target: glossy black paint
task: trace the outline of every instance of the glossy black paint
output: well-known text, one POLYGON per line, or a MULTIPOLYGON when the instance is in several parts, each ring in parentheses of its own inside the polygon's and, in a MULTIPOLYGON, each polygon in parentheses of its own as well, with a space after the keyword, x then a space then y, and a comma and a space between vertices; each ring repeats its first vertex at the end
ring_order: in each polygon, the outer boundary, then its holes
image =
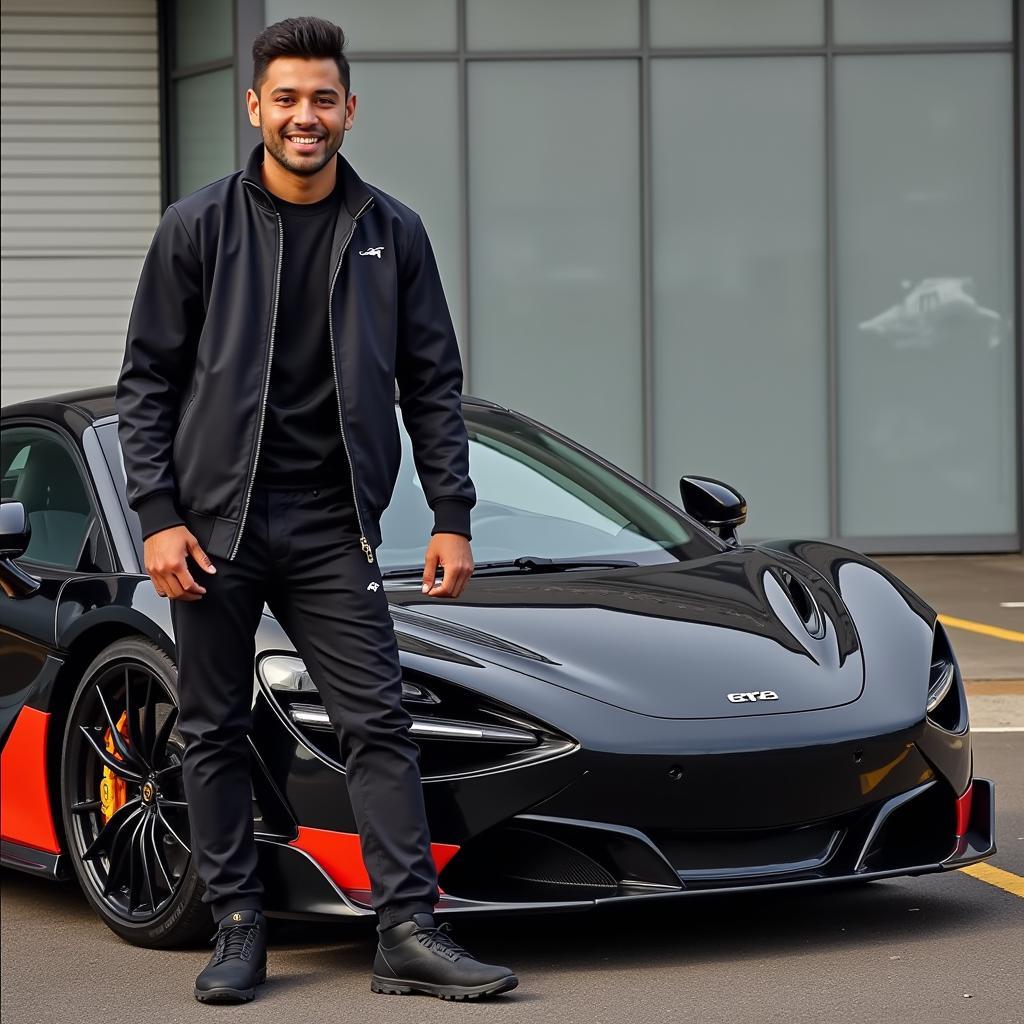
POLYGON ((701 523, 716 532, 729 543, 738 543, 736 530, 746 521, 747 507, 745 499, 730 486, 716 479, 696 476, 682 476, 680 480, 680 493, 684 509, 701 523))
MULTIPOLYGON (((633 899, 712 889, 831 881, 857 870, 848 853, 832 857, 830 870, 785 870, 712 884, 681 877, 652 836, 721 834, 745 843, 753 831, 799 829, 835 822, 848 847, 879 824, 891 801, 934 781, 933 798, 950 807, 972 780, 970 732, 949 733, 924 715, 936 614, 921 598, 868 557, 821 541, 780 540, 758 545, 728 544, 693 522, 712 554, 686 561, 546 574, 474 575, 457 601, 426 598, 416 580, 387 582, 404 672, 429 686, 432 679, 570 741, 564 754, 526 766, 423 778, 433 841, 464 846, 440 879, 469 879, 470 851, 509 827, 544 851, 567 846, 593 867, 595 891, 582 901, 557 888, 521 899, 467 897, 449 889, 443 909, 581 907, 607 898, 633 899), (728 693, 775 692, 779 699, 732 703, 728 693)), ((98 389, 3 409, 3 422, 49 422, 74 439, 88 473, 117 571, 105 574, 61 572, 21 562, 41 582, 37 595, 0 604, 0 658, 4 711, 27 704, 61 717, 80 670, 103 645, 130 633, 147 637, 174 656, 168 600, 158 597, 141 564, 138 534, 92 425, 113 415, 112 389, 98 389)), ((292 725, 254 670, 253 745, 262 862, 287 894, 276 912, 312 915, 369 912, 369 894, 343 893, 300 851, 287 845, 299 826, 356 832, 341 769, 292 725)), ((977 779, 971 835, 942 857, 861 874, 917 873, 982 858, 992 852, 992 787, 977 779)), ((295 651, 277 622, 265 613, 257 633, 257 656, 295 651)), ((466 397, 466 415, 501 407, 466 397)))

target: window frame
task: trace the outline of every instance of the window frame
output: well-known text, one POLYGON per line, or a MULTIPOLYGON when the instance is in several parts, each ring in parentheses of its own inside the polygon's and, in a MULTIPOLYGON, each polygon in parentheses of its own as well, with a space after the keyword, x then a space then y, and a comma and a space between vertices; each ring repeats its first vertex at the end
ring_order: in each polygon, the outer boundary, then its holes
POLYGON ((74 437, 67 431, 44 418, 27 416, 20 416, 0 422, 0 444, 7 431, 15 429, 37 429, 44 434, 48 433, 59 440, 72 459, 91 507, 92 519, 79 550, 77 562, 74 567, 23 556, 14 560, 19 566, 30 567, 51 578, 56 574, 66 579, 119 573, 118 564, 103 511, 87 461, 83 457, 74 437), (104 552, 109 568, 98 572, 78 568, 89 539, 95 527, 98 523, 104 552))

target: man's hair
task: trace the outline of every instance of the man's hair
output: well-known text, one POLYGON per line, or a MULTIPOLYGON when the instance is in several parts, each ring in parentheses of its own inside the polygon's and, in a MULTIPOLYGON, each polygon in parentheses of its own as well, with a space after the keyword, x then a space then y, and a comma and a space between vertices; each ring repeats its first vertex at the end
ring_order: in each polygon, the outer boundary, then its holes
POLYGON ((348 61, 344 54, 345 36, 341 27, 326 19, 310 16, 285 19, 268 26, 255 38, 252 49, 253 65, 253 90, 259 95, 260 89, 266 77, 268 66, 273 59, 280 57, 329 58, 335 61, 347 97, 350 87, 350 71, 348 61))

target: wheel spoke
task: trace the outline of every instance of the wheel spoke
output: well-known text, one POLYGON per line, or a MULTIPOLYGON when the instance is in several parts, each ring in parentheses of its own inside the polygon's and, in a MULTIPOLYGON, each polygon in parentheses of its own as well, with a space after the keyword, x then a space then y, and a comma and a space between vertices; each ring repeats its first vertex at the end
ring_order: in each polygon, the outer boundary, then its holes
POLYGON ((142 767, 147 767, 145 760, 146 753, 139 737, 139 724, 137 718, 138 709, 133 706, 131 700, 131 688, 128 665, 124 670, 125 706, 127 719, 128 745, 135 754, 137 760, 142 767))
POLYGON ((154 767, 160 764, 165 755, 167 742, 178 715, 178 705, 172 705, 165 720, 161 725, 153 744, 150 757, 150 762, 154 767))
MULTIPOLYGON (((123 865, 125 857, 130 848, 130 842, 126 838, 130 839, 129 834, 131 830, 131 816, 124 821, 114 837, 108 859, 109 867, 103 889, 103 895, 108 896, 114 887, 116 881, 119 885, 123 874, 123 865)), ((141 809, 136 809, 135 814, 142 814, 141 809)))
POLYGON ((142 775, 128 767, 124 761, 119 761, 111 756, 105 749, 98 744, 88 726, 80 725, 80 730, 92 746, 100 760, 120 778, 137 783, 141 781, 142 775))
POLYGON ((154 773, 154 778, 158 780, 164 779, 165 777, 175 775, 181 773, 183 766, 180 762, 168 765, 154 773))
POLYGON ((95 691, 108 721, 113 744, 116 751, 124 761, 138 769, 145 767, 134 752, 124 743, 124 739, 118 730, 99 686, 97 684, 95 691))
POLYGON ((100 853, 105 851, 112 856, 112 850, 123 825, 138 813, 141 801, 138 797, 121 806, 111 817, 100 830, 96 837, 82 855, 83 860, 92 860, 100 853))
POLYGON ((142 814, 141 819, 134 829, 128 844, 128 873, 128 913, 134 912, 136 905, 136 894, 140 886, 141 865, 137 863, 139 859, 136 855, 137 839, 142 828, 145 824, 145 814, 142 814))
MULTIPOLYGON (((147 675, 147 681, 142 720, 142 744, 140 749, 152 759, 154 741, 156 704, 153 693, 153 675, 150 671, 147 675)), ((150 764, 154 764, 151 759, 150 764)))
POLYGON ((150 866, 149 855, 146 840, 151 821, 154 815, 151 811, 146 816, 140 827, 140 832, 138 844, 139 857, 141 865, 143 880, 148 897, 151 911, 156 911, 156 902, 150 866))
POLYGON ((169 893, 173 891, 174 885, 170 878, 169 872, 164 863, 156 838, 156 833, 157 815, 153 814, 150 821, 149 834, 150 841, 153 851, 155 862, 163 878, 169 893))
POLYGON ((160 799, 160 806, 163 808, 172 808, 176 810, 188 809, 188 805, 187 801, 169 799, 162 797, 160 799))
POLYGON ((161 822, 170 834, 186 853, 191 854, 191 849, 181 838, 167 820, 158 806, 157 813, 161 822))

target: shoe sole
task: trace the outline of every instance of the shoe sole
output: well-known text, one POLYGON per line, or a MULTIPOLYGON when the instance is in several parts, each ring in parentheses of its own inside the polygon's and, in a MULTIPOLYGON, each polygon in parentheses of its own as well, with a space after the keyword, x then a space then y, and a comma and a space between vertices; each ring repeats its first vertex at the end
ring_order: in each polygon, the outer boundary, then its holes
POLYGON ((371 991, 376 993, 404 995, 417 993, 433 995, 448 1000, 468 1000, 512 990, 518 985, 518 978, 513 974, 492 982, 476 986, 446 985, 400 978, 385 978, 374 974, 371 981, 371 991))
POLYGON ((215 1004, 228 1004, 248 1002, 255 998, 255 985, 263 984, 266 979, 266 970, 264 969, 257 975, 254 987, 245 989, 222 987, 206 990, 193 989, 195 997, 199 1002, 215 1004))

